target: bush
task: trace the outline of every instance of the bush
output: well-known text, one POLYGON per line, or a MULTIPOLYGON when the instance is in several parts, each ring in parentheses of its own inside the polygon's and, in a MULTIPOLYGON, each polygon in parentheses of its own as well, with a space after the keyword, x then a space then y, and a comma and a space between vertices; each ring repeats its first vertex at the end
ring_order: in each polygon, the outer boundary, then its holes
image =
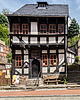
POLYGON ((67 84, 68 83, 68 79, 65 77, 63 77, 61 81, 63 84, 67 84))
POLYGON ((75 59, 75 63, 78 63, 79 61, 79 56, 76 56, 75 59))

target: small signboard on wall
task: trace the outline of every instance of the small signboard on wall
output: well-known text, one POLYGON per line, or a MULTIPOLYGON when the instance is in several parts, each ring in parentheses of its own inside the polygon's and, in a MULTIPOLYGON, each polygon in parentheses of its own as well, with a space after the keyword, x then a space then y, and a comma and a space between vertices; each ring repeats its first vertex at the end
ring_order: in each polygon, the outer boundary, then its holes
POLYGON ((0 71, 0 76, 2 76, 2 71, 0 71))

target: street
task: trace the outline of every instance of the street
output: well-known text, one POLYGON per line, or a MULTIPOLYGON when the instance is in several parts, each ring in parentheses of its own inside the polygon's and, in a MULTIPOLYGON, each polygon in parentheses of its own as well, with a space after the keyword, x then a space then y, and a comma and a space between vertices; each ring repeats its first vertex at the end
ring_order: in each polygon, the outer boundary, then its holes
POLYGON ((58 100, 73 100, 71 99, 76 100, 80 100, 80 89, 77 89, 73 90, 47 90, 33 91, 11 91, 7 92, 9 91, 2 92, 4 91, 0 92, 0 100, 12 100, 10 99, 15 100, 25 100, 23 99, 28 100, 43 100, 41 99, 46 100, 55 100, 53 99, 58 100))

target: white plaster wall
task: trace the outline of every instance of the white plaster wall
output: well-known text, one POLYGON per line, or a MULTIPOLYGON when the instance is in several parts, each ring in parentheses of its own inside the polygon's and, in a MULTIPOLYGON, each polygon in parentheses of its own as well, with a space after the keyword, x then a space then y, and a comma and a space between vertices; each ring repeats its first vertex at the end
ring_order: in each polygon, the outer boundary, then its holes
POLYGON ((63 43, 64 43, 64 39, 63 41, 61 40, 65 37, 58 37, 58 43, 60 43, 60 42, 63 43), (63 42, 61 42, 61 41, 62 41, 63 42))
POLYGON ((58 53, 59 52, 60 53, 64 53, 64 49, 59 49, 58 53))
POLYGON ((26 43, 28 44, 28 37, 22 37, 22 40, 26 43))
POLYGON ((59 72, 65 72, 65 67, 60 67, 59 70, 59 72))
POLYGON ((74 61, 76 60, 72 59, 72 63, 74 63, 74 61))
POLYGON ((31 34, 38 34, 38 27, 37 22, 31 22, 31 34))
POLYGON ((30 43, 33 44, 34 43, 38 43, 37 38, 38 37, 31 37, 30 39, 30 43))
POLYGON ((22 50, 15 50, 15 54, 22 54, 21 51, 22 50))
POLYGON ((56 50, 50 50, 50 53, 56 53, 56 50))
POLYGON ((56 43, 56 38, 54 37, 49 37, 49 43, 56 43))
POLYGON ((24 68, 24 74, 29 74, 29 68, 24 68))
POLYGON ((47 73, 47 67, 42 67, 42 73, 47 73))
POLYGON ((40 37, 40 43, 43 44, 47 43, 46 38, 47 37, 40 37))
POLYGON ((12 39, 13 43, 20 43, 19 39, 15 36, 13 36, 13 41, 12 39))
POLYGON ((64 61, 64 54, 59 54, 59 65, 61 65, 64 61))
POLYGON ((24 62, 27 62, 25 61, 29 62, 29 56, 28 55, 24 55, 24 62))
POLYGON ((47 53, 47 50, 42 50, 42 53, 47 53))
POLYGON ((24 50, 24 54, 28 54, 28 50, 26 50, 28 49, 24 50))
MULTIPOLYGON (((21 75, 22 73, 22 69, 17 69, 16 67, 16 71, 18 71, 21 75)), ((17 72, 14 73, 17 74, 17 72)))
POLYGON ((56 69, 56 67, 50 67, 50 73, 53 73, 56 69))

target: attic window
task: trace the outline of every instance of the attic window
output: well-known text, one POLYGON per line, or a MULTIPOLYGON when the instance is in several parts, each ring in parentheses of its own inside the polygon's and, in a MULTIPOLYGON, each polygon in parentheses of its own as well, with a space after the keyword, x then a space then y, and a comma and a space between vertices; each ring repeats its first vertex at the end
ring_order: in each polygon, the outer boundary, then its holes
POLYGON ((37 2, 38 4, 38 9, 46 9, 46 5, 48 5, 47 2, 37 2))
POLYGON ((46 5, 44 4, 39 4, 39 7, 46 7, 46 5))

